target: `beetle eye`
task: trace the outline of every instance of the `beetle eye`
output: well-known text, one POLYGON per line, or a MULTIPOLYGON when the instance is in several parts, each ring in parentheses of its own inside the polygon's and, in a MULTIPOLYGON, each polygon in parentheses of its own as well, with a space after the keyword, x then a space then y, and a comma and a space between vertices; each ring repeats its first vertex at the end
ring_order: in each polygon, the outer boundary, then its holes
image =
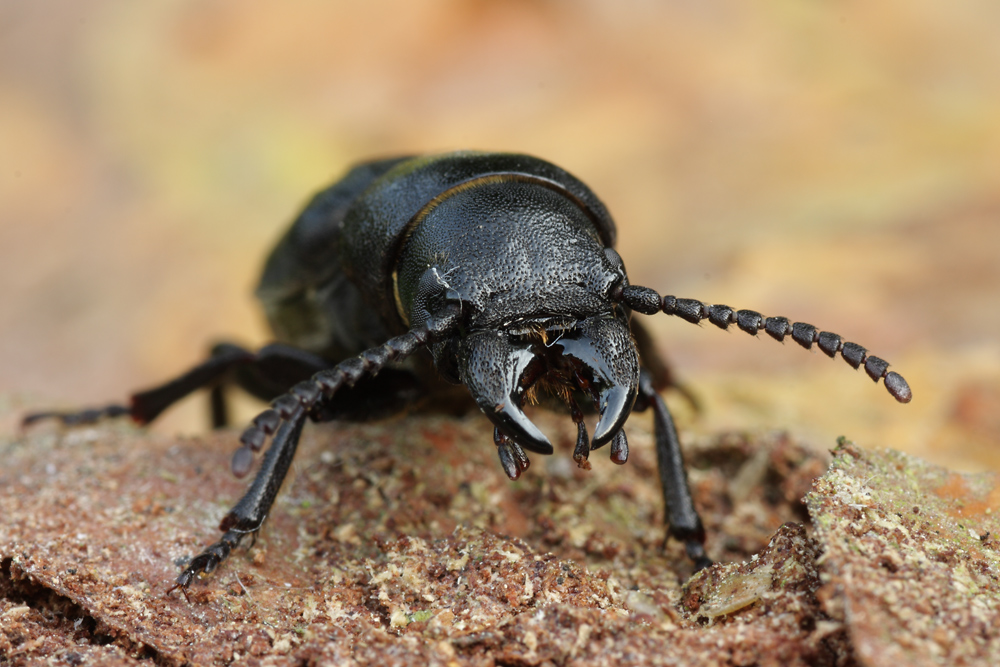
MULTIPOLYGON (((413 297, 410 326, 420 325, 432 323, 436 318, 456 304, 461 308, 462 302, 460 294, 450 287, 437 267, 429 267, 420 277, 413 297)), ((397 306, 400 310, 401 316, 406 320, 404 303, 398 302, 397 306)))
POLYGON ((628 281, 624 263, 620 256, 613 248, 605 247, 604 250, 605 256, 611 270, 608 275, 609 280, 603 293, 606 297, 615 301, 620 300, 620 292, 628 285, 628 281))

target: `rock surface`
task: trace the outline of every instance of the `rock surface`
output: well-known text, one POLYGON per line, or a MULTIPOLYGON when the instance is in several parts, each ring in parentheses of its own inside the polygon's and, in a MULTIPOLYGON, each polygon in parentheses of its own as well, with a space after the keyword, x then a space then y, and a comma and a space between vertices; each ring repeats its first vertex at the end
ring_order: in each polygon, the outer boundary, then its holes
POLYGON ((497 464, 484 420, 421 417, 375 425, 333 425, 308 429, 293 472, 254 548, 240 549, 211 577, 194 583, 187 594, 164 595, 185 559, 216 538, 215 524, 244 487, 226 469, 233 433, 175 440, 114 425, 68 431, 43 427, 3 446, 4 469, 0 476, 0 654, 13 665, 32 662, 126 664, 152 658, 159 664, 553 664, 832 665, 973 664, 996 655, 996 556, 991 535, 1000 534, 989 509, 1000 500, 994 476, 958 476, 895 453, 872 454, 845 443, 808 497, 809 519, 801 500, 827 462, 783 437, 724 436, 688 447, 691 480, 709 532, 709 553, 721 563, 694 576, 678 545, 660 548, 664 536, 650 437, 636 418, 629 463, 620 468, 596 456, 588 473, 571 465, 572 432, 553 418, 540 414, 544 430, 559 433, 556 457, 541 459, 517 483, 508 482, 497 464))

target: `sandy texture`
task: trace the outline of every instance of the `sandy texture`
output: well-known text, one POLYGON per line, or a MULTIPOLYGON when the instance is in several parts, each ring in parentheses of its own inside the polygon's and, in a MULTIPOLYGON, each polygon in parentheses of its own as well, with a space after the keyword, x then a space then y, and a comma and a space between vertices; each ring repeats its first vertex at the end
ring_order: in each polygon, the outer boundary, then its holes
MULTIPOLYGON (((217 537, 213 527, 243 487, 225 469, 234 434, 175 440, 115 426, 62 432, 46 428, 5 446, 0 547, 7 607, 2 641, 13 663, 43 656, 73 661, 72 655, 101 650, 109 661, 149 656, 164 664, 218 664, 261 658, 289 663, 318 659, 413 663, 523 664, 668 660, 690 654, 705 664, 741 664, 748 632, 763 643, 789 644, 788 655, 806 656, 825 640, 814 635, 816 607, 785 597, 774 603, 795 612, 774 626, 769 602, 737 621, 715 620, 720 632, 703 630, 694 591, 682 598, 681 584, 692 572, 677 544, 662 552, 663 529, 649 435, 635 418, 630 462, 619 468, 595 453, 592 472, 579 471, 570 460, 572 428, 542 414, 543 429, 560 434, 558 454, 547 461, 539 456, 519 483, 508 482, 497 464, 484 419, 415 418, 371 426, 330 426, 308 429, 294 471, 254 549, 241 549, 212 577, 191 587, 189 597, 163 595, 186 558, 217 537)), ((750 440, 733 436, 692 449, 692 478, 711 536, 709 548, 716 559, 749 558, 784 522, 805 517, 799 498, 823 463, 782 438, 750 440)), ((798 527, 788 526, 769 548, 778 560, 802 562, 789 575, 804 592, 815 589, 811 544, 798 527)))
POLYGON ((543 429, 559 434, 556 457, 538 457, 519 483, 508 482, 496 461, 485 420, 417 417, 376 425, 330 425, 308 429, 295 467, 255 547, 239 550, 212 576, 191 586, 188 596, 164 593, 188 557, 216 538, 215 524, 244 487, 225 468, 234 433, 176 440, 112 425, 64 432, 48 427, 4 445, 0 529, 0 654, 13 665, 33 662, 127 664, 146 658, 161 664, 337 664, 580 665, 663 664, 720 665, 891 665, 984 664, 998 657, 996 518, 991 512, 1000 500, 995 476, 960 476, 896 453, 867 453, 845 442, 807 497, 811 523, 801 500, 826 463, 784 437, 723 436, 689 447, 692 483, 710 535, 708 552, 721 563, 694 576, 678 545, 662 550, 663 532, 649 435, 635 418, 631 461, 619 468, 595 454, 590 473, 571 465, 571 426, 540 414, 543 429))

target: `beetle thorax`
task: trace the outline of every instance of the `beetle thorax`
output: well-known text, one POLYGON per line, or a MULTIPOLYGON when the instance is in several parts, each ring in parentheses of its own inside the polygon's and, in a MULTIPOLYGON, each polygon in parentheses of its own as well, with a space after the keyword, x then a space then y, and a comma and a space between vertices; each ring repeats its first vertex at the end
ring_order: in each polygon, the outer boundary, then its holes
POLYGON ((548 188, 532 183, 504 182, 490 183, 460 191, 436 204, 412 230, 404 243, 396 272, 397 305, 409 321, 420 277, 430 269, 442 287, 456 291, 463 302, 463 321, 471 329, 504 327, 514 329, 539 328, 537 321, 563 317, 577 318, 612 310, 608 295, 610 288, 623 277, 623 271, 608 260, 595 227, 575 202, 548 188))

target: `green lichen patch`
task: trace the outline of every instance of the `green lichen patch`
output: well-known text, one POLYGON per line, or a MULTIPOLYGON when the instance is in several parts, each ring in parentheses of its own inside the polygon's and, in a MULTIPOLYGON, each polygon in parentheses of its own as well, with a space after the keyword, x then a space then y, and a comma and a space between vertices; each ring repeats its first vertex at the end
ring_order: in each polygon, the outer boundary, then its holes
POLYGON ((867 452, 842 439, 828 473, 818 480, 806 500, 824 553, 822 561, 824 588, 820 593, 829 614, 847 623, 859 657, 871 665, 917 665, 1000 664, 1000 554, 996 538, 1000 533, 1000 476, 993 474, 961 475, 891 450, 867 452))

